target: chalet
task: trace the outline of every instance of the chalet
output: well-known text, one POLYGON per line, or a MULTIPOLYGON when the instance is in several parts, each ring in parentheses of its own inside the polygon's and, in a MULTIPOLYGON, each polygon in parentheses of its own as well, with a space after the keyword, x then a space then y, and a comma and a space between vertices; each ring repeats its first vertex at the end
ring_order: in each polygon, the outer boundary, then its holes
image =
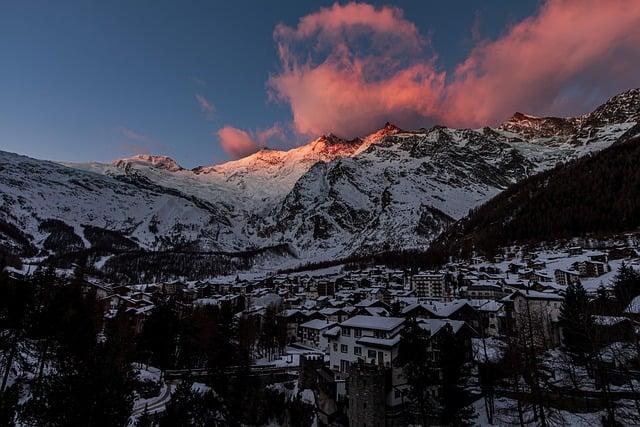
POLYGON ((501 282, 489 280, 479 280, 472 282, 472 285, 467 286, 461 296, 470 299, 500 299, 509 294, 509 291, 505 289, 501 282))
POLYGON ((579 262, 573 264, 573 268, 583 277, 598 277, 604 274, 608 271, 608 267, 605 263, 598 261, 594 261, 588 260, 579 262))
POLYGON ((402 310, 402 314, 406 317, 413 317, 419 319, 446 319, 463 321, 468 323, 472 328, 476 329, 480 327, 480 315, 470 303, 470 301, 462 300, 455 300, 451 302, 438 302, 432 301, 413 304, 407 306, 402 310))
POLYGON ((574 246, 567 249, 568 254, 573 256, 580 255, 583 253, 583 248, 578 246, 574 246))
POLYGON ((332 322, 340 323, 344 321, 349 317, 349 313, 345 309, 341 308, 334 308, 328 307, 320 310, 319 313, 325 317, 327 321, 332 322))
POLYGON ((559 321, 561 305, 564 298, 556 293, 531 290, 523 291, 518 290, 501 300, 505 305, 507 316, 508 327, 510 328, 509 333, 515 333, 522 330, 529 324, 537 330, 539 327, 545 341, 545 345, 557 346, 560 342, 560 334, 559 321))
POLYGON ((490 300, 481 305, 476 308, 476 309, 480 316, 482 330, 477 332, 482 332, 483 336, 487 337, 503 335, 506 329, 506 311, 504 303, 490 300))
POLYGON ((563 286, 567 286, 571 283, 575 283, 579 282, 580 278, 580 273, 574 270, 556 269, 554 272, 555 279, 557 284, 563 286))
POLYGON ((359 315, 351 318, 340 324, 340 332, 336 337, 329 339, 330 349, 330 367, 335 370, 346 375, 350 365, 360 358, 365 359, 367 363, 372 363, 382 366, 389 367, 396 354, 400 336, 399 335, 404 323, 404 318, 367 316, 359 315))
POLYGON ((323 332, 336 326, 337 322, 329 322, 324 320, 314 319, 299 325, 299 330, 298 335, 301 343, 306 346, 312 348, 322 351, 328 351, 328 344, 327 339, 323 334, 323 332))

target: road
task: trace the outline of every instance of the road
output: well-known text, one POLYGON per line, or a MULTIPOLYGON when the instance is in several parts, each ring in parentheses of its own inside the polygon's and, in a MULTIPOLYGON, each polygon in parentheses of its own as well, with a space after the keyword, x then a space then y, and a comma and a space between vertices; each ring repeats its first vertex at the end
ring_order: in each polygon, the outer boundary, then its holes
POLYGON ((146 408, 147 412, 150 414, 163 411, 166 404, 170 401, 172 392, 174 391, 178 382, 174 381, 170 381, 165 383, 165 384, 160 395, 154 398, 143 401, 133 407, 131 416, 129 421, 129 425, 133 425, 132 421, 136 419, 144 413, 146 408))

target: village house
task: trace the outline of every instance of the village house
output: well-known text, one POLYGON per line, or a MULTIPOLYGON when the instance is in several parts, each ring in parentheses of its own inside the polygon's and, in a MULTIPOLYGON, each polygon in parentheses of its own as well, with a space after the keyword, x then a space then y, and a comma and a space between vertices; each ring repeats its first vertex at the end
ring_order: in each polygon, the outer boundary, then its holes
POLYGON ((327 337, 323 335, 323 332, 336 326, 337 322, 329 322, 325 320, 315 319, 299 325, 299 330, 298 334, 300 341, 300 343, 308 347, 316 349, 325 352, 328 350, 328 344, 327 337))
POLYGON ((556 346, 560 344, 560 339, 561 335, 559 325, 560 310, 564 298, 556 293, 531 290, 522 291, 518 290, 501 300, 505 305, 507 313, 508 328, 510 328, 509 333, 515 333, 522 332, 529 325, 536 331, 541 332, 547 346, 556 346))
POLYGON ((571 283, 575 283, 579 282, 580 278, 580 273, 574 270, 556 269, 554 272, 555 279, 557 284, 563 286, 567 286, 571 283))

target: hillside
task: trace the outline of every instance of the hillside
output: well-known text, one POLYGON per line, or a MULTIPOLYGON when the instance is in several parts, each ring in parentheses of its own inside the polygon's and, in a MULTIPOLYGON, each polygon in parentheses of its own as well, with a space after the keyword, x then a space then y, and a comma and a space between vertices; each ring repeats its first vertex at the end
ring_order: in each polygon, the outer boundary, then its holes
POLYGON ((640 225, 640 136, 640 125, 636 125, 624 134, 610 147, 598 153, 577 159, 519 182, 486 203, 472 211, 469 216, 456 223, 434 242, 432 251, 456 254, 468 254, 474 250, 490 254, 500 247, 515 243, 523 244, 582 236, 589 234, 606 234, 637 230, 640 225))

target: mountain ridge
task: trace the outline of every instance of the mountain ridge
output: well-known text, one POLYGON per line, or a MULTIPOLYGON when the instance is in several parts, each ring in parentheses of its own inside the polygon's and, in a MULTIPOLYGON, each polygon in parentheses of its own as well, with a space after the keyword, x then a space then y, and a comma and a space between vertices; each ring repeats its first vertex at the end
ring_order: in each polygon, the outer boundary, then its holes
MULTIPOLYGON (((85 235, 86 226, 115 231, 145 250, 165 250, 187 246, 205 251, 245 251, 287 243, 300 258, 290 262, 314 261, 388 249, 424 248, 449 225, 515 183, 558 164, 602 150, 637 125, 640 102, 638 89, 615 96, 582 119, 573 133, 567 131, 565 119, 547 119, 543 127, 533 116, 520 115, 516 119, 533 123, 533 127, 509 128, 453 129, 439 126, 411 131, 403 130, 389 123, 379 130, 365 137, 347 140, 331 135, 319 137, 308 144, 285 151, 265 149, 244 158, 216 165, 185 169, 168 157, 145 155, 115 161, 111 164, 59 164, 0 152, 0 189, 3 195, 0 207, 0 221, 24 231, 30 243, 43 255, 50 253, 43 245, 51 233, 40 227, 45 220, 60 220, 71 228, 85 248, 93 246, 85 235), (46 199, 59 201, 56 206, 46 203, 46 199), (584 126, 589 119, 592 127, 584 126)), ((8 233, 4 233, 5 249, 10 247, 8 233)))

